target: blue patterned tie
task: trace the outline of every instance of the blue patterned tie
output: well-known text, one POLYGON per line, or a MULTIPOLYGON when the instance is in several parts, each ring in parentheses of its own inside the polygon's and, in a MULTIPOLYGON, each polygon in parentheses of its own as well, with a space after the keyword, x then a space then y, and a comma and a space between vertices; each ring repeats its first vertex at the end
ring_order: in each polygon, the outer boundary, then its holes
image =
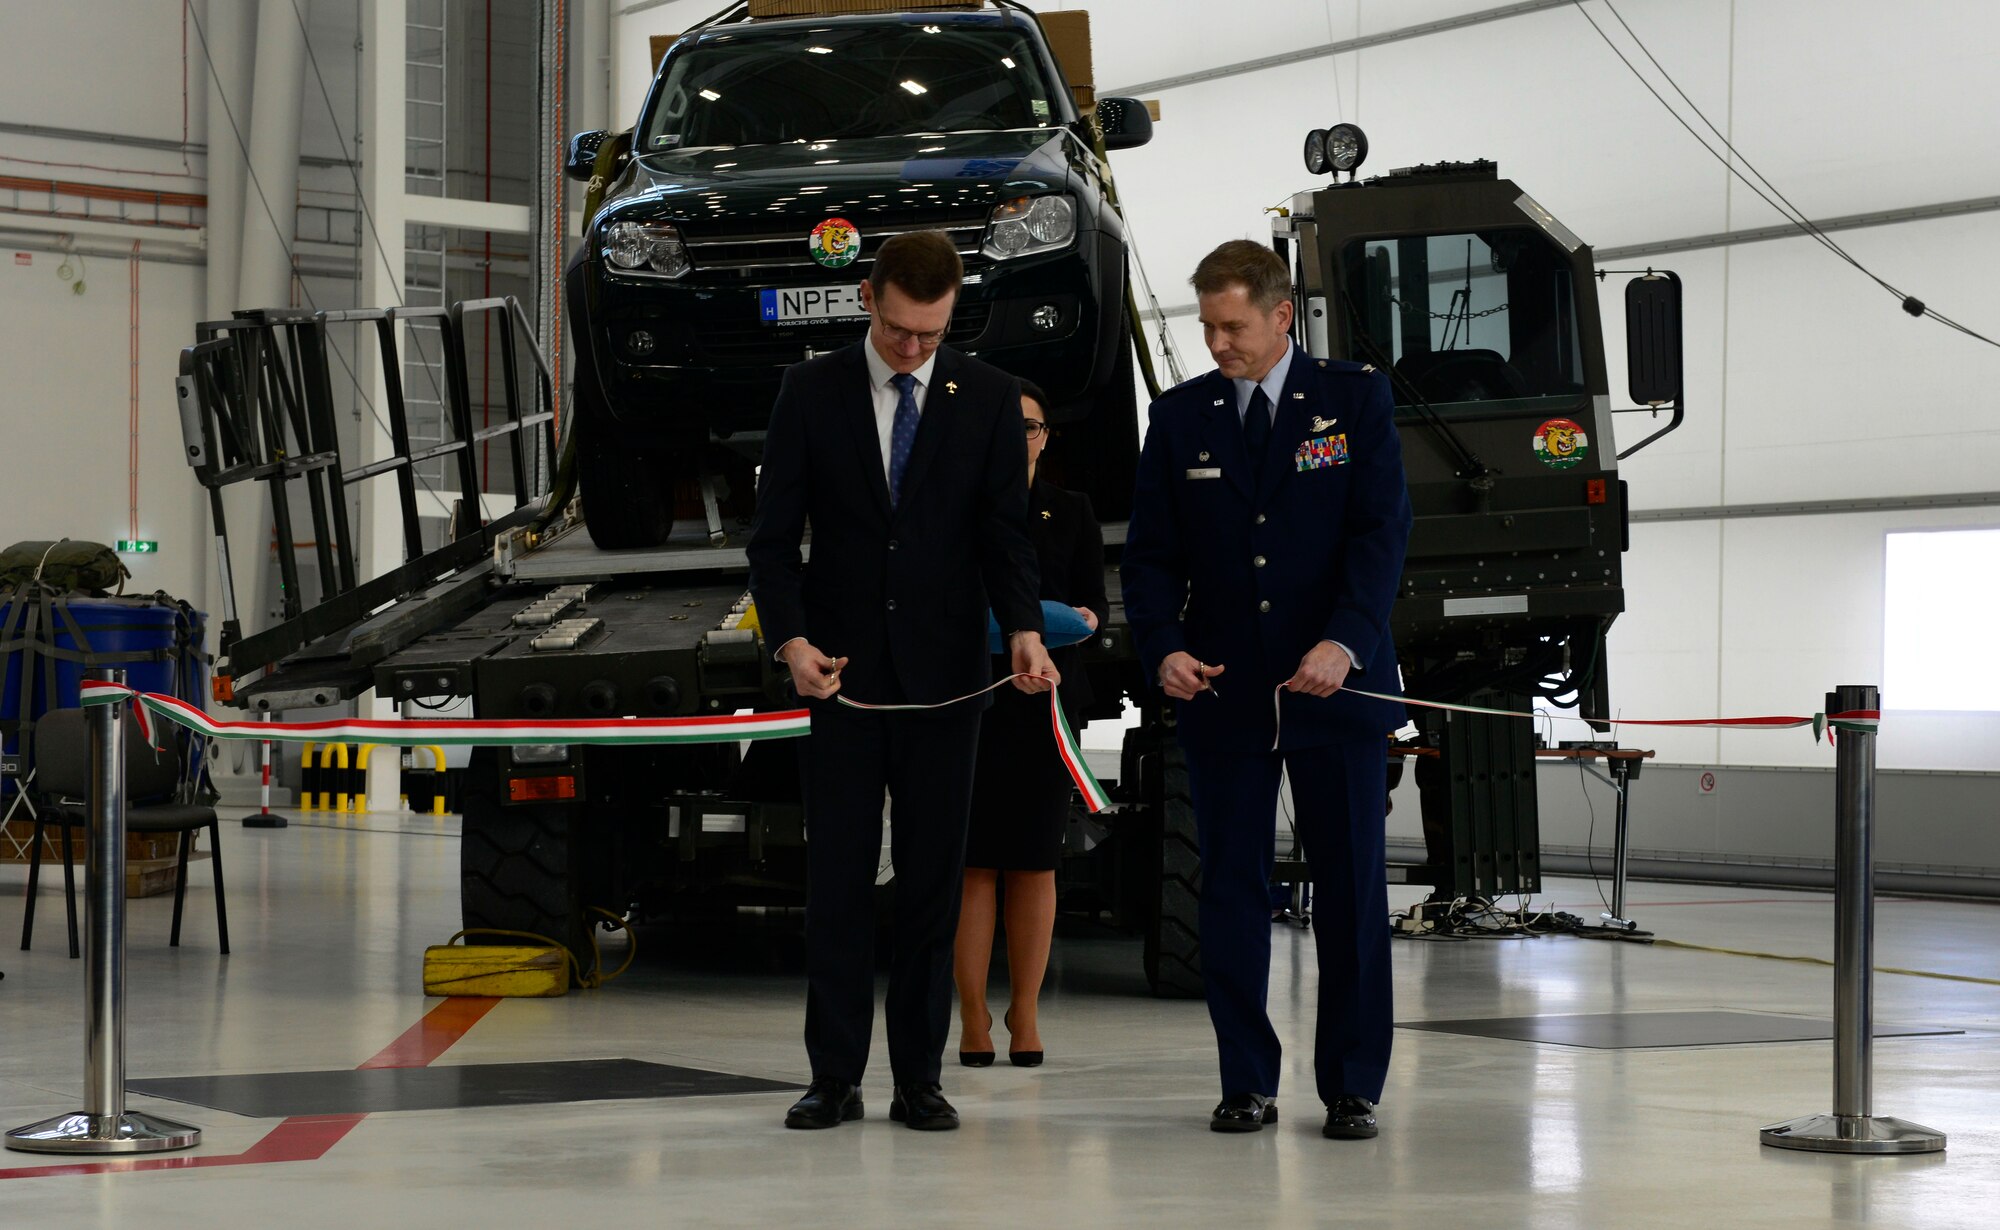
POLYGON ((914 394, 917 383, 915 375, 905 373, 892 375, 891 384, 898 390, 898 400, 891 434, 889 464, 889 486, 892 508, 896 506, 916 435, 920 415, 914 394))

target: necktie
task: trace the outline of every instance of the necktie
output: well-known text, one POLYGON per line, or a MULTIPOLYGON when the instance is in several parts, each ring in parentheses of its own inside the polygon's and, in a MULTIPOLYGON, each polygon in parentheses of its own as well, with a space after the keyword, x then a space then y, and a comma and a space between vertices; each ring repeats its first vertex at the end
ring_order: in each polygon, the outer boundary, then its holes
POLYGON ((1243 422, 1244 439, 1253 471, 1261 469, 1271 433, 1271 402, 1260 384, 1253 390, 1243 422))
POLYGON ((913 374, 902 373, 893 375, 890 383, 898 390, 898 400, 891 432, 889 463, 889 486, 892 508, 896 506, 912 450, 920 416, 914 394, 917 382, 913 374))

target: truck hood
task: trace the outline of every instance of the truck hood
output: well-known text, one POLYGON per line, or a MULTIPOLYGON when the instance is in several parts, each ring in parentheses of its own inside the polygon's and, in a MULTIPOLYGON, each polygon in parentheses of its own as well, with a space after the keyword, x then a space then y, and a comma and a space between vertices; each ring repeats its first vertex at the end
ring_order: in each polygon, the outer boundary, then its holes
POLYGON ((741 147, 713 147, 655 153, 634 159, 628 180, 599 214, 600 220, 645 218, 702 223, 769 221, 772 214, 842 213, 880 217, 920 209, 988 207, 1010 197, 1059 189, 1070 180, 1065 129, 1032 129, 948 134, 860 138, 741 147))

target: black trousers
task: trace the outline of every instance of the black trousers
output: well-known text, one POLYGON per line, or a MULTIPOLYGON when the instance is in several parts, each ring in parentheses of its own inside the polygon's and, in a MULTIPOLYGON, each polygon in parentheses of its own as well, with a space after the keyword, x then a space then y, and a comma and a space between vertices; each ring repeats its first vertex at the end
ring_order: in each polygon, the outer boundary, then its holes
POLYGON ((877 713, 816 704, 804 752, 808 891, 806 926, 808 989, 805 1038, 813 1076, 861 1084, 870 1049, 874 1006, 875 887, 879 865, 885 790, 890 800, 894 909, 893 946, 886 1018, 892 1073, 897 1084, 938 1084, 953 998, 953 944, 959 912, 966 832, 981 711, 970 706, 923 712, 877 713))
POLYGON ((1189 779, 1201 845, 1202 875, 1199 928, 1206 996, 1218 1043, 1222 1092, 1277 1095, 1282 1047, 1266 1011, 1273 931, 1268 886, 1274 859, 1274 819, 1283 768, 1289 778, 1294 818, 1314 880, 1313 926, 1318 962, 1318 994, 1314 1052, 1317 1093, 1327 1105, 1345 1093, 1379 1101, 1387 1073, 1393 1034, 1388 913, 1384 859, 1386 743, 1378 738, 1266 753, 1187 752, 1189 779))

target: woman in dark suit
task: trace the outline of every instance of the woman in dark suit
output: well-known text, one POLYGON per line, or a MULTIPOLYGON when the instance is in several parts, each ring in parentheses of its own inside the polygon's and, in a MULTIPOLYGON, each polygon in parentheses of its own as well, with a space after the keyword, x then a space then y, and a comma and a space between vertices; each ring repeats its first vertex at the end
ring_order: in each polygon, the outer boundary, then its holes
MULTIPOLYGON (((1037 1019, 1037 1001, 1051 949, 1056 900, 1055 874, 1073 785, 1057 751, 1045 698, 1002 688, 983 720, 978 747, 954 969, 961 1005, 960 1061, 967 1066, 990 1066, 995 1056, 986 988, 996 923, 996 898, 1003 898, 1011 999, 1005 1018, 1009 1033, 1009 1059, 1015 1066, 1036 1067, 1044 1057, 1037 1019)), ((1045 394, 1030 382, 1021 382, 1030 492, 1029 527, 1040 565, 1041 599, 1071 606, 1093 632, 1108 618, 1102 533, 1087 497, 1037 480, 1037 463, 1049 439, 1045 394)), ((1078 728, 1078 709, 1090 699, 1075 647, 1051 654, 1063 679, 1060 698, 1072 729, 1078 728)), ((996 676, 1013 670, 1006 658, 995 658, 996 676)))

